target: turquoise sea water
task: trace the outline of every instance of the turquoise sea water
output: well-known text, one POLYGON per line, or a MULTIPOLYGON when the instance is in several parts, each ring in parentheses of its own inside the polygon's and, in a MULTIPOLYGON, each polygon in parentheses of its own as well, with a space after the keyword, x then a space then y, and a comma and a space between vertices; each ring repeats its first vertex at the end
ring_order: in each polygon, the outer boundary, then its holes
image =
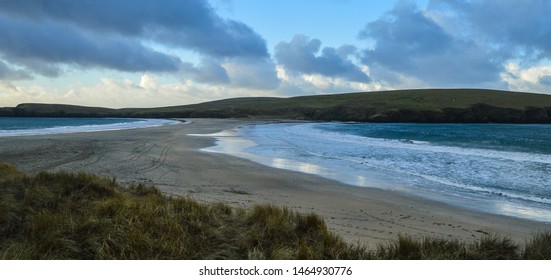
POLYGON ((156 126, 178 123, 177 121, 157 119, 135 119, 113 118, 0 118, 0 137, 11 136, 35 135, 82 132, 128 129, 134 128, 156 126))
POLYGON ((308 123, 304 124, 275 124, 248 126, 240 131, 241 136, 254 142, 253 146, 246 149, 249 154, 272 159, 269 164, 273 166, 318 174, 363 187, 379 187, 421 196, 464 207, 500 214, 551 222, 551 125, 434 124, 308 123))

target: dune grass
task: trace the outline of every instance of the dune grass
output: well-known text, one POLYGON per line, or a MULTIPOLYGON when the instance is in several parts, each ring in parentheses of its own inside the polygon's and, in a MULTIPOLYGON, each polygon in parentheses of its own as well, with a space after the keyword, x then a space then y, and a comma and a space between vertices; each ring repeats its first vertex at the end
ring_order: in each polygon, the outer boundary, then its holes
POLYGON ((32 176, 24 175, 9 165, 0 165, 0 258, 5 259, 353 259, 364 258, 365 250, 346 244, 338 237, 328 231, 323 220, 315 215, 301 215, 289 210, 267 205, 256 206, 251 209, 232 208, 224 204, 201 204, 188 198, 171 198, 164 196, 155 188, 142 185, 133 185, 123 188, 113 179, 106 179, 83 173, 41 173, 32 176))
POLYGON ((285 208, 268 205, 258 205, 248 209, 230 207, 224 204, 202 204, 188 198, 174 198, 163 196, 155 187, 140 185, 121 186, 113 178, 103 178, 83 173, 50 173, 42 172, 35 175, 22 174, 10 165, 0 164, 0 259, 7 259, 551 259, 551 233, 540 233, 522 247, 508 239, 495 236, 485 237, 476 242, 466 243, 460 241, 428 238, 419 241, 402 235, 396 241, 380 244, 376 250, 368 250, 364 247, 345 243, 340 237, 330 232, 322 218, 314 214, 300 214, 285 208))
POLYGON ((425 238, 419 241, 406 236, 399 236, 398 240, 390 242, 387 244, 379 244, 377 250, 371 253, 371 259, 410 260, 508 260, 521 259, 523 250, 520 245, 513 243, 509 238, 502 238, 495 236, 485 236, 475 242, 469 243, 462 242, 458 240, 451 240, 431 238, 425 238))

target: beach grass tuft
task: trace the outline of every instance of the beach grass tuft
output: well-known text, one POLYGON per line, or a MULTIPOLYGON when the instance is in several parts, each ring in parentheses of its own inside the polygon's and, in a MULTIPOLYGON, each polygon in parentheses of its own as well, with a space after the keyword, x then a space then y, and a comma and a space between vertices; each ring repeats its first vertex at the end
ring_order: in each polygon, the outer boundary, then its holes
MULTIPOLYGON (((451 260, 461 260, 465 259, 472 260, 512 260, 521 258, 521 249, 520 245, 514 243, 511 239, 500 237, 493 235, 481 237, 479 240, 472 242, 464 242, 457 240, 450 240, 439 238, 424 238, 421 240, 417 240, 411 237, 400 235, 397 241, 392 241, 386 244, 379 244, 377 250, 370 255, 374 259, 387 259, 402 260, 406 259, 413 260, 440 260, 444 259, 451 260)), ((547 258, 551 257, 548 253, 547 258)))
POLYGON ((249 209, 234 207, 221 203, 203 204, 189 198, 168 197, 152 186, 137 184, 122 186, 113 178, 102 178, 91 174, 62 172, 54 173, 41 172, 34 175, 25 175, 10 165, 0 164, 0 259, 251 259, 551 259, 551 232, 538 233, 522 247, 509 239, 490 235, 470 243, 454 240, 427 238, 420 240, 402 235, 395 241, 380 244, 376 250, 367 250, 365 246, 348 244, 328 229, 323 219, 315 214, 303 214, 284 208, 268 205, 257 205, 249 209))
POLYGON ((374 259, 397 260, 405 260, 446 259, 466 259, 466 248, 465 244, 457 240, 450 240, 431 238, 425 238, 421 240, 417 240, 409 236, 399 235, 398 240, 388 242, 379 244, 376 250, 371 253, 371 258, 374 259))
POLYGON ((549 232, 544 232, 538 233, 531 239, 526 242, 526 245, 522 253, 522 259, 541 260, 547 260, 551 259, 551 232, 547 231, 549 232))

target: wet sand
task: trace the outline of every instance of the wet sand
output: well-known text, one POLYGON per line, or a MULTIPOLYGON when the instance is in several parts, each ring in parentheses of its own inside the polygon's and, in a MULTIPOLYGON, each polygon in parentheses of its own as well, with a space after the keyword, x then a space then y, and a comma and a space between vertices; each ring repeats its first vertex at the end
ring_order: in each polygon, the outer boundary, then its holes
POLYGON ((254 204, 267 203, 283 206, 305 213, 314 212, 324 217, 329 227, 349 242, 365 244, 372 247, 381 242, 394 239, 400 234, 408 235, 418 238, 429 236, 467 240, 490 234, 497 234, 521 241, 540 231, 551 228, 550 224, 476 212, 447 205, 396 192, 371 188, 360 188, 312 175, 264 166, 245 159, 222 154, 204 152, 199 149, 214 145, 214 138, 191 136, 187 134, 210 134, 255 122, 250 120, 192 119, 192 123, 150 128, 114 131, 0 138, 0 161, 12 164, 24 172, 55 171, 90 172, 103 176, 116 177, 120 183, 138 182, 154 184, 167 195, 192 197, 204 202, 224 202, 236 206, 249 207, 254 204))

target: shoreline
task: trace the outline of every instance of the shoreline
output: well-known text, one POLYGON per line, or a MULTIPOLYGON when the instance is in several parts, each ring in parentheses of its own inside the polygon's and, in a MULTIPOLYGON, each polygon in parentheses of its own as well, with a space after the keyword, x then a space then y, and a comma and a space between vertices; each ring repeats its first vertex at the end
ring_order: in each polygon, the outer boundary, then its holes
POLYGON ((268 203, 305 213, 314 212, 323 217, 330 229, 351 243, 361 243, 372 247, 381 242, 397 239, 398 233, 416 238, 437 237, 466 240, 472 240, 488 234, 499 234, 520 242, 539 232, 551 228, 550 224, 472 211, 388 190, 356 187, 314 175, 273 168, 245 159, 228 155, 201 151, 215 144, 214 138, 191 136, 187 134, 211 134, 233 129, 243 125, 267 122, 262 120, 191 119, 192 123, 129 130, 9 137, 0 137, 0 161, 14 165, 23 172, 55 171, 88 172, 107 177, 116 177, 122 184, 135 182, 153 184, 167 195, 186 196, 205 202, 224 202, 234 206, 250 207, 250 205, 268 203))
MULTIPOLYGON (((105 123, 59 126, 49 126, 26 129, 14 130, 0 130, 0 137, 18 137, 29 136, 52 135, 60 134, 83 133, 96 132, 115 131, 133 129, 137 129, 177 124, 183 122, 176 119, 157 119, 135 118, 90 118, 93 119, 125 120, 121 122, 105 123), (126 121, 128 120, 134 120, 132 121, 126 121)), ((77 118, 66 118, 69 119, 79 119, 77 118)), ((39 118, 42 119, 51 119, 49 118, 39 118)), ((31 117, 27 119, 33 119, 31 117)))
MULTIPOLYGON (((263 155, 245 150, 258 145, 267 145, 257 143, 243 134, 243 130, 248 130, 247 125, 238 127, 212 134, 202 135, 190 135, 195 136, 211 137, 217 140, 214 146, 201 149, 208 152, 224 154, 243 158, 270 167, 309 174, 340 182, 344 184, 360 188, 373 188, 398 192, 427 200, 438 202, 476 212, 481 212, 495 215, 499 215, 551 224, 551 210, 542 206, 517 203, 507 200, 477 196, 457 195, 453 196, 448 193, 436 192, 429 190, 416 188, 392 182, 392 177, 378 173, 374 171, 364 170, 360 173, 352 173, 348 170, 311 161, 299 159, 293 159, 276 154, 263 155)), ((271 125, 276 122, 266 122, 258 125, 271 125)), ((278 122, 287 125, 296 122, 278 122)))

